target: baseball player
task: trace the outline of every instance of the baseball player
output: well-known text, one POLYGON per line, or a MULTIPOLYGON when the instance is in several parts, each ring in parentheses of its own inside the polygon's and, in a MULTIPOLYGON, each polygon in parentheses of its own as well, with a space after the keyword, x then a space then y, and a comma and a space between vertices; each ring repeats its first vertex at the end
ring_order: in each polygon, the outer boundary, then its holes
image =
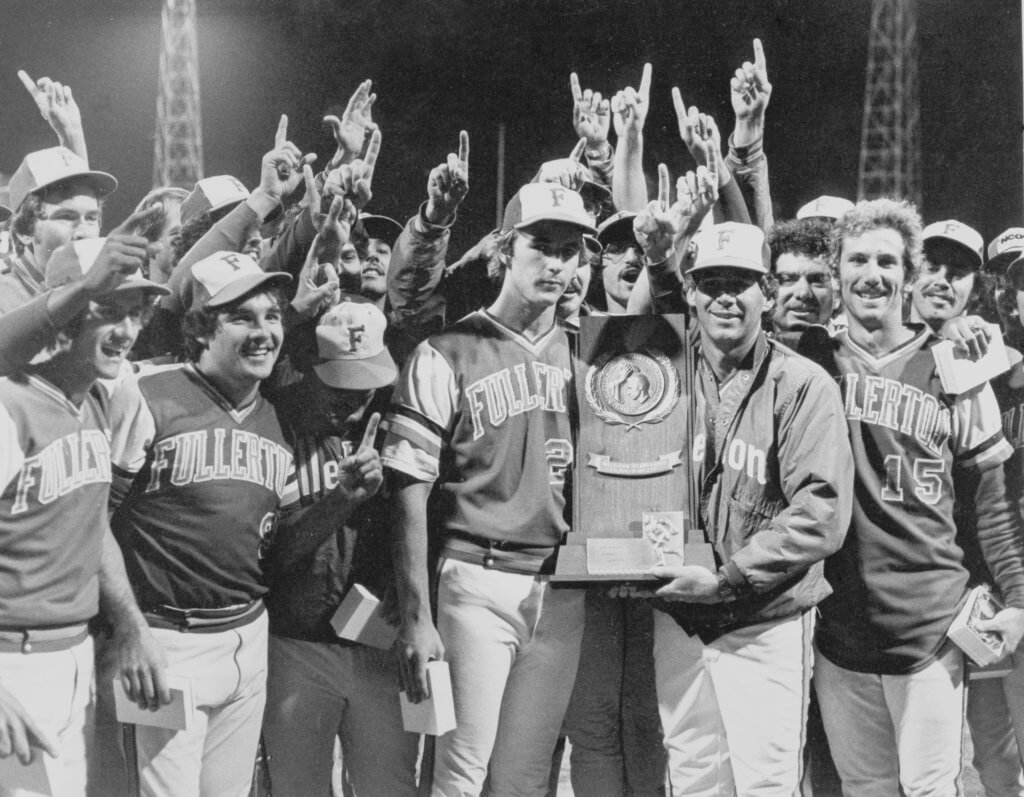
MULTIPOLYGON (((110 239, 80 240, 57 249, 50 261, 50 279, 59 284, 72 279, 85 299, 83 309, 52 333, 48 358, 0 379, 0 534, 4 541, 0 558, 0 757, 15 755, 25 764, 43 753, 52 794, 84 796, 86 784, 86 719, 91 703, 93 648, 86 624, 101 608, 120 640, 130 639, 139 655, 135 662, 148 681, 144 690, 152 700, 159 689, 159 655, 128 590, 119 551, 110 534, 107 512, 111 475, 106 396, 95 384, 98 378, 116 378, 144 320, 151 298, 166 289, 143 278, 140 268, 149 258, 148 241, 119 228, 110 239)), ((5 781, 6 794, 37 794, 5 781)))
POLYGON ((972 311, 984 286, 984 278, 980 271, 983 261, 984 242, 979 232, 955 219, 931 223, 923 230, 923 261, 912 287, 910 321, 925 324, 937 333, 946 321, 972 311))
POLYGON ((499 248, 504 281, 497 300, 420 345, 401 374, 389 414, 382 460, 391 473, 396 527, 396 570, 401 625, 397 647, 404 691, 416 703, 428 694, 424 669, 430 659, 445 657, 451 668, 457 728, 436 740, 433 794, 480 794, 486 777, 494 794, 537 794, 546 791, 551 758, 576 671, 583 625, 583 597, 579 590, 552 590, 546 578, 567 525, 563 519, 565 474, 572 461, 571 365, 565 332, 555 323, 555 305, 578 266, 584 232, 595 233, 578 193, 560 185, 533 183, 521 188, 499 248), (436 482, 442 525, 436 628, 431 616, 428 586, 426 504, 436 482))
POLYGON ((808 326, 829 324, 836 304, 836 287, 828 262, 831 225, 817 217, 804 220, 779 222, 771 228, 767 240, 771 255, 771 270, 778 284, 778 293, 771 315, 771 325, 774 338, 794 349, 808 326))
POLYGON ((850 518, 852 462, 838 389, 822 369, 768 338, 761 329, 761 317, 772 303, 772 282, 765 266, 764 234, 754 225, 724 222, 696 235, 696 259, 688 274, 687 302, 695 311, 698 324, 696 415, 692 462, 700 472, 700 524, 714 549, 716 572, 697 564, 655 571, 669 581, 656 591, 654 654, 658 696, 673 794, 793 795, 800 782, 807 692, 810 684, 813 607, 830 593, 821 562, 841 545, 850 518))
POLYGON ((393 219, 386 216, 362 213, 358 220, 368 238, 366 255, 363 259, 359 294, 378 304, 379 308, 383 310, 387 292, 387 279, 394 246, 403 229, 402 225, 393 219))
POLYGON ((270 627, 267 705, 263 723, 272 791, 280 797, 325 794, 330 783, 334 740, 340 738, 346 782, 355 795, 415 795, 419 736, 404 732, 397 689, 397 663, 391 651, 340 639, 330 621, 356 583, 380 595, 391 581, 384 522, 387 510, 381 500, 374 501, 359 467, 375 466, 374 490, 381 482, 380 462, 373 450, 378 408, 386 409, 397 370, 384 344, 385 317, 375 304, 359 297, 344 300, 325 315, 316 328, 317 359, 302 381, 284 388, 272 398, 282 420, 285 436, 295 451, 299 502, 283 515, 265 561, 269 590, 267 599, 270 627))
POLYGON ((119 386, 112 397, 113 531, 121 547, 134 594, 168 661, 168 671, 191 680, 196 710, 191 729, 178 731, 146 726, 135 727, 135 747, 143 795, 206 795, 213 797, 248 795, 264 706, 267 650, 267 621, 262 599, 266 591, 259 556, 271 537, 279 505, 290 504, 295 494, 294 460, 273 408, 258 394, 260 382, 269 376, 282 342, 282 300, 277 288, 291 279, 287 274, 263 271, 246 255, 224 251, 193 265, 194 300, 183 326, 189 362, 136 376, 119 386))
POLYGON ((9 183, 10 198, 14 214, 10 221, 14 253, 0 261, 0 313, 6 312, 43 293, 47 262, 55 249, 71 240, 99 237, 101 217, 99 200, 116 189, 117 181, 109 174, 91 170, 85 161, 66 147, 59 146, 30 153, 20 163, 9 183))
POLYGON ((853 521, 845 545, 826 565, 826 576, 836 593, 821 604, 814 681, 826 730, 845 792, 869 795, 957 794, 961 768, 964 662, 961 652, 946 638, 946 630, 967 594, 968 577, 953 521, 954 489, 965 477, 976 478, 975 501, 978 542, 1010 607, 983 624, 1015 648, 1024 632, 1024 567, 1016 513, 1007 501, 1002 466, 1012 452, 1001 431, 995 399, 988 384, 954 397, 943 392, 929 347, 936 339, 926 327, 904 325, 901 312, 904 287, 913 276, 920 256, 922 228, 917 212, 907 203, 884 199, 859 203, 836 222, 833 257, 849 328, 830 337, 809 332, 802 344, 840 383, 854 456, 855 490, 853 521))

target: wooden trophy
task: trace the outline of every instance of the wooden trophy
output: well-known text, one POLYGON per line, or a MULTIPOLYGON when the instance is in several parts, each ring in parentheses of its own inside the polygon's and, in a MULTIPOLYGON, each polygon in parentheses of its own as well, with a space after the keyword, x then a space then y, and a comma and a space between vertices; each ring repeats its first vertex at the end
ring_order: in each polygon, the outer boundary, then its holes
POLYGON ((650 570, 657 565, 699 564, 715 570, 713 551, 697 528, 695 470, 691 465, 694 371, 687 319, 684 315, 592 316, 582 318, 576 384, 579 413, 579 430, 573 474, 573 528, 559 552, 553 583, 580 585, 596 582, 642 582, 655 580, 650 570))

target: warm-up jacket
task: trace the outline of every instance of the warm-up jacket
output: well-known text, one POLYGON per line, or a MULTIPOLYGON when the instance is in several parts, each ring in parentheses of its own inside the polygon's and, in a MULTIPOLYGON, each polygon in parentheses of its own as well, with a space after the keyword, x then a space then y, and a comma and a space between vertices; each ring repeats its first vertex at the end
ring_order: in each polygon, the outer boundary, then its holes
POLYGON ((697 381, 697 414, 691 464, 700 471, 700 523, 721 567, 738 597, 723 603, 697 604, 658 601, 658 607, 672 615, 688 633, 698 633, 706 642, 732 629, 797 614, 817 604, 832 591, 824 579, 822 560, 840 548, 850 523, 853 488, 853 464, 839 388, 823 369, 761 333, 745 364, 732 378, 740 381, 737 390, 726 391, 726 399, 719 404, 715 379, 696 342, 697 381))

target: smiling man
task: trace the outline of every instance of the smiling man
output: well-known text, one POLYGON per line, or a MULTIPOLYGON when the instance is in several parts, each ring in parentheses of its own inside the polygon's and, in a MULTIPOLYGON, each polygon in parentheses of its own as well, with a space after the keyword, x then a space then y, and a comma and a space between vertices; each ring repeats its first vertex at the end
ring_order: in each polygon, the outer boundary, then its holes
POLYGON ((287 274, 262 271, 252 259, 240 253, 220 252, 193 265, 194 300, 183 324, 189 362, 137 376, 118 387, 112 398, 113 527, 135 596, 167 659, 170 670, 191 680, 197 709, 191 729, 178 732, 146 726, 134 730, 142 795, 248 795, 264 706, 267 659, 267 621, 262 599, 266 589, 259 557, 272 538, 278 507, 296 499, 293 457, 273 409, 259 394, 260 382, 269 376, 283 341, 281 286, 291 280, 287 274))
POLYGON ((617 315, 626 313, 626 309, 629 298, 643 268, 643 249, 636 240, 633 230, 633 221, 637 214, 627 211, 621 211, 611 216, 598 227, 598 240, 603 248, 601 259, 600 277, 604 298, 604 307, 609 314, 617 315))
POLYGON ((450 664, 457 728, 436 740, 433 794, 480 794, 486 777, 494 794, 543 794, 546 790, 551 758, 576 672, 583 626, 583 596, 579 590, 552 590, 548 579, 564 532, 565 478, 573 457, 570 417, 572 374, 567 337, 555 317, 557 302, 576 272, 586 232, 595 232, 578 193, 556 184, 536 183, 521 188, 498 245, 503 284, 497 300, 419 346, 400 375, 389 415, 382 459, 390 474, 395 506, 396 572, 401 623, 397 648, 405 693, 417 703, 429 693, 424 672, 428 660, 442 657, 450 664), (426 505, 435 483, 442 501, 437 626, 432 621, 428 585, 426 505))
POLYGON ((96 379, 116 377, 142 325, 153 296, 167 290, 143 278, 141 268, 148 260, 146 240, 117 230, 117 239, 80 241, 59 248, 52 258, 54 284, 71 281, 82 287, 84 273, 130 272, 122 282, 88 293, 84 308, 52 336, 47 356, 0 380, 0 571, 0 758, 15 754, 24 763, 46 751, 48 773, 53 794, 84 795, 86 784, 86 726, 92 703, 93 643, 86 624, 101 608, 119 636, 138 635, 139 651, 155 649, 124 582, 124 570, 108 524, 107 507, 111 477, 108 423, 103 392, 95 387, 96 379))
POLYGON ((984 239, 975 229, 955 220, 946 220, 927 225, 923 233, 923 263, 912 285, 911 302, 911 321, 925 324, 937 333, 946 321, 970 311, 970 305, 980 292, 983 280, 979 272, 983 262, 984 239))
POLYGON ((673 794, 795 794, 800 779, 814 606, 831 592, 823 576, 822 560, 840 547, 850 518, 852 464, 838 389, 821 368, 768 338, 761 328, 762 314, 771 308, 775 286, 765 267, 764 236, 756 226, 724 222, 697 235, 695 264, 687 273, 687 302, 695 311, 699 329, 696 396, 697 413, 691 463, 700 472, 700 527, 714 548, 716 572, 697 565, 659 569, 666 581, 656 593, 654 652, 658 698, 673 794))
POLYGON ((849 327, 831 337, 809 333, 802 345, 836 378, 842 392, 855 465, 855 494, 852 525, 843 548, 827 562, 826 575, 836 593, 821 604, 814 680, 826 730, 845 792, 867 795, 959 795, 963 709, 964 655, 946 638, 946 630, 967 595, 968 579, 954 521, 954 489, 971 479, 977 541, 1010 608, 980 625, 1002 636, 1013 650, 1024 632, 1024 560, 1016 514, 1007 499, 1002 464, 1012 453, 1001 431, 998 407, 988 384, 954 397, 943 391, 929 347, 938 339, 926 328, 902 323, 904 287, 913 279, 920 257, 922 229, 916 209, 904 202, 881 199, 859 203, 838 220, 833 241, 833 260, 849 327))
POLYGON ((794 349, 806 329, 813 325, 828 325, 836 304, 836 286, 828 263, 831 223, 818 218, 779 222, 773 226, 768 236, 768 244, 771 254, 771 269, 778 285, 778 293, 771 314, 771 323, 775 339, 794 349))

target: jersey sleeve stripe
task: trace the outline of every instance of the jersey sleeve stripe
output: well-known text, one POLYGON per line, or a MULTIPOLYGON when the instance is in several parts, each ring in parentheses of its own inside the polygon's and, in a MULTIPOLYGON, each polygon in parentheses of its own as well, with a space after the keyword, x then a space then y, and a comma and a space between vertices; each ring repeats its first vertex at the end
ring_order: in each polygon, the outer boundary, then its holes
POLYGON ((436 427, 431 424, 424 423, 422 416, 404 415, 393 413, 388 416, 385 426, 386 431, 385 446, 390 439, 402 438, 435 457, 439 458, 443 441, 441 436, 435 431, 436 427))
POLYGON ((435 483, 439 475, 439 459, 416 447, 407 440, 398 437, 393 438, 389 436, 385 440, 381 454, 381 460, 383 466, 406 474, 420 481, 435 483))
POLYGON ((1012 448, 999 431, 979 445, 964 453, 959 459, 959 464, 966 468, 980 472, 986 471, 998 466, 1010 458, 1013 452, 1012 448))

